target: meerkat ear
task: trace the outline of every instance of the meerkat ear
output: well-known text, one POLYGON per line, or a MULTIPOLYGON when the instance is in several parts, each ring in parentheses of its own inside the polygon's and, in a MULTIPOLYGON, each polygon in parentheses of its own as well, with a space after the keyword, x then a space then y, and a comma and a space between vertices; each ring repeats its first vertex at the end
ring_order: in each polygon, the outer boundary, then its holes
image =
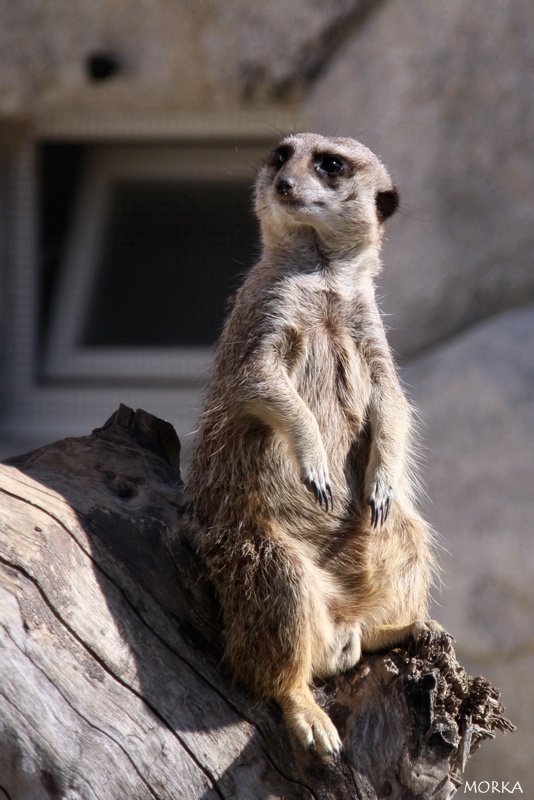
POLYGON ((395 186, 391 189, 379 192, 376 194, 376 206, 378 217, 380 222, 384 221, 392 215, 397 210, 399 203, 399 194, 395 186))

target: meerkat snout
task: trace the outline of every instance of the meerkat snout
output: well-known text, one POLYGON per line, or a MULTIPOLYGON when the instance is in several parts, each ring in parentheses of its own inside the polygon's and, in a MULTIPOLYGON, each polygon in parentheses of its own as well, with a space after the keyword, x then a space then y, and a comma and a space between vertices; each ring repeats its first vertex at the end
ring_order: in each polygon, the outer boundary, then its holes
POLYGON ((294 178, 289 178, 279 177, 275 183, 275 188, 276 192, 280 195, 285 196, 289 195, 293 193, 295 188, 296 182, 294 178))

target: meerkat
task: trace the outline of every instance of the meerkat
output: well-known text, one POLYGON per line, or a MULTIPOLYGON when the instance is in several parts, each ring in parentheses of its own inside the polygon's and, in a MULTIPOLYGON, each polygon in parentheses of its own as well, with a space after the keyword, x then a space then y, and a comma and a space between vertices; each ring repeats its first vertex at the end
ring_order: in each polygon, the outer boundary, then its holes
POLYGON ((355 140, 304 133, 285 137, 266 157, 256 181, 255 210, 261 226, 262 254, 237 293, 220 338, 193 451, 186 494, 186 522, 216 588, 223 614, 225 654, 236 679, 260 697, 277 701, 295 737, 323 757, 339 754, 341 742, 334 724, 313 698, 311 684, 357 665, 362 652, 397 646, 435 622, 426 621, 428 594, 434 568, 431 531, 418 513, 412 459, 412 413, 398 378, 375 297, 374 280, 379 271, 384 224, 397 208, 399 196, 385 167, 371 151, 355 140))

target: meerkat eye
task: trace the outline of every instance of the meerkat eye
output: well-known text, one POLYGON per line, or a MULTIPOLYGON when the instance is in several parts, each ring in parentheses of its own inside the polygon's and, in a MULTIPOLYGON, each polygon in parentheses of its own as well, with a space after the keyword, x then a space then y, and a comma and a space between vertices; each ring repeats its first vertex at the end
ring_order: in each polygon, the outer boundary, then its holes
POLYGON ((275 150, 273 154, 272 162, 274 167, 279 168, 282 166, 290 159, 293 152, 291 148, 286 145, 282 145, 275 150))
POLYGON ((326 155, 321 157, 318 163, 318 168, 330 175, 334 175, 338 173, 343 169, 344 163, 340 157, 331 155, 326 155))

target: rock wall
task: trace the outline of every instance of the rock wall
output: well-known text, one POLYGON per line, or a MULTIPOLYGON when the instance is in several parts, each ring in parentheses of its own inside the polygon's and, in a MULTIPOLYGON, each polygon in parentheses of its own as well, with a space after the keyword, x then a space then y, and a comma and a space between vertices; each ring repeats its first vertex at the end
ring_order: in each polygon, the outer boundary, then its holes
POLYGON ((173 111, 178 109, 225 110, 268 101, 286 102, 299 96, 328 60, 340 39, 377 0, 329 0, 328 4, 307 0, 291 3, 280 0, 262 4, 239 0, 110 0, 21 0, 0 5, 0 113, 32 114, 52 110, 94 110, 97 114, 107 110, 173 111))
POLYGON ((313 126, 322 132, 356 136, 382 156, 400 187, 402 212, 391 224, 384 258, 387 268, 381 281, 386 312, 390 314, 392 344, 402 355, 412 355, 494 313, 534 300, 534 272, 531 267, 534 242, 533 210, 534 146, 530 132, 534 126, 534 5, 528 0, 509 3, 498 0, 449 0, 445 3, 425 0, 392 0, 379 6, 338 53, 309 96, 305 110, 313 126))
POLYGON ((413 362, 403 374, 422 416, 426 488, 428 494, 427 513, 440 537, 443 588, 435 593, 436 603, 432 613, 456 637, 458 649, 470 674, 483 674, 501 688, 508 715, 519 728, 516 735, 497 740, 474 757, 467 770, 472 779, 520 782, 527 797, 531 769, 528 761, 534 747, 534 700, 529 677, 534 669, 534 590, 534 552, 531 544, 534 509, 533 441, 534 437, 534 363, 531 355, 534 338, 534 306, 497 315, 413 362))

